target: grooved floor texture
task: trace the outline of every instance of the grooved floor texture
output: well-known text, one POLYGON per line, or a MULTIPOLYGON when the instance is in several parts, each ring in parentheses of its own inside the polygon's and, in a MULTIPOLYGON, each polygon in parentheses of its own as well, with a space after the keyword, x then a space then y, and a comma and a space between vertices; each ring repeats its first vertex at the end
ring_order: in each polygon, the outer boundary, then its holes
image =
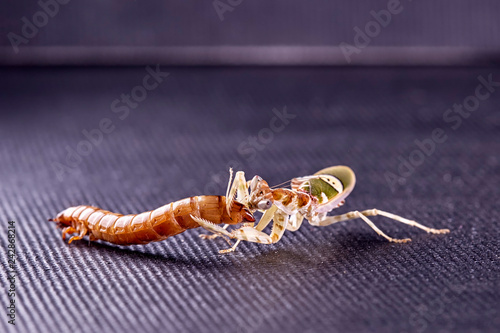
POLYGON ((500 111, 500 70, 495 68, 163 68, 154 66, 133 68, 0 68, 0 265, 0 332, 219 332, 495 332, 500 326, 499 249, 500 111), (392 212, 433 227, 452 229, 449 235, 433 235, 379 216, 371 219, 390 236, 413 239, 407 244, 388 243, 360 219, 320 228, 305 223, 296 233, 287 232, 277 245, 242 243, 235 254, 220 255, 217 250, 227 248, 225 240, 201 240, 199 229, 191 230, 162 242, 128 247, 84 240, 69 245, 61 240, 61 233, 48 219, 69 206, 87 204, 122 213, 138 213, 193 195, 225 193, 229 166, 245 171, 249 178, 258 173, 272 185, 334 165, 349 165, 357 174, 357 185, 344 206, 331 213, 376 208, 392 212), (8 324, 7 221, 16 221, 15 326, 8 324))

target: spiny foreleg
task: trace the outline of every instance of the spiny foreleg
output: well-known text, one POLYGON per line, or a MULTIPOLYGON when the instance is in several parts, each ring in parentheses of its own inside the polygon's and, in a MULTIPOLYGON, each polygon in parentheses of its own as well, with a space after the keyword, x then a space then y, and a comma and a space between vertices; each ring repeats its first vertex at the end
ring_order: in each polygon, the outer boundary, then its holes
POLYGON ((246 206, 248 206, 248 200, 249 196, 248 191, 248 184, 245 178, 244 171, 238 171, 235 176, 233 183, 232 180, 232 176, 233 172, 231 167, 230 170, 230 176, 226 193, 226 209, 229 215, 230 214, 230 210, 234 201, 235 194, 237 195, 236 200, 246 206))
MULTIPOLYGON (((205 240, 212 240, 222 235, 218 234, 219 233, 213 233, 211 234, 200 234, 199 237, 205 240)), ((226 224, 221 228, 226 229, 229 227, 229 224, 226 224)))
POLYGON ((229 238, 238 240, 231 248, 219 251, 221 253, 233 252, 242 240, 252 242, 267 244, 278 242, 281 238, 285 230, 288 223, 288 215, 275 209, 274 216, 270 214, 262 217, 261 221, 266 218, 262 224, 259 221, 259 225, 255 227, 245 226, 235 229, 230 232, 223 228, 211 222, 201 218, 193 216, 190 216, 204 228, 214 233, 229 239, 229 238), (269 235, 256 228, 264 228, 274 218, 273 228, 269 235))
MULTIPOLYGON (((260 242, 262 243, 269 244, 269 236, 261 231, 266 228, 272 220, 277 210, 277 206, 273 205, 272 207, 263 214, 257 226, 251 228, 254 230, 247 229, 242 229, 249 226, 249 224, 244 225, 243 228, 235 229, 235 230, 241 230, 238 232, 243 233, 243 237, 248 238, 247 241, 252 241, 248 239, 254 238, 254 242, 259 242, 259 240, 265 239, 265 242, 260 242)), ((238 239, 236 243, 229 249, 221 250, 218 252, 223 253, 227 253, 235 251, 242 239, 238 239)))
POLYGON ((221 227, 218 225, 205 219, 191 215, 190 215, 193 220, 197 222, 200 226, 209 231, 213 233, 213 235, 200 235, 200 237, 204 238, 206 239, 211 237, 209 236, 216 236, 211 238, 214 238, 220 236, 221 236, 231 245, 229 238, 232 238, 231 234, 226 230, 228 225, 221 227))
MULTIPOLYGON (((229 216, 230 214, 230 210, 234 202, 235 193, 237 195, 236 200, 246 206, 248 205, 248 188, 243 171, 238 171, 233 182, 233 171, 231 167, 229 170, 230 175, 228 184, 226 192, 226 210, 229 216)), ((222 235, 215 233, 213 234, 203 234, 199 235, 200 238, 205 239, 214 239, 222 235)), ((222 229, 227 229, 229 225, 227 223, 222 229)))

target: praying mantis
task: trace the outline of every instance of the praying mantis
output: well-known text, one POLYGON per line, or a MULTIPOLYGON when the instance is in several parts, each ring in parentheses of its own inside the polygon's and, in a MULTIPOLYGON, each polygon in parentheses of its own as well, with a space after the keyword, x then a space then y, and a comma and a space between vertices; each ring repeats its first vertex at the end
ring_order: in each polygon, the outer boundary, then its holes
POLYGON ((438 234, 448 233, 450 229, 433 229, 413 221, 391 213, 376 209, 372 209, 360 211, 356 210, 344 214, 331 216, 326 214, 343 205, 347 196, 351 193, 355 185, 356 179, 355 174, 352 169, 346 166, 333 166, 321 170, 310 176, 300 177, 290 180, 291 188, 271 188, 265 180, 258 176, 254 176, 251 181, 246 181, 244 171, 238 171, 232 181, 233 173, 230 168, 230 176, 226 194, 226 210, 229 215, 236 194, 236 201, 244 205, 252 214, 257 211, 264 213, 256 226, 252 223, 246 223, 242 226, 231 231, 227 230, 228 224, 222 227, 202 217, 191 216, 200 226, 213 233, 213 235, 199 235, 205 239, 212 239, 222 235, 231 244, 229 239, 236 239, 235 244, 231 248, 218 251, 222 253, 234 252, 241 241, 246 241, 267 244, 277 243, 282 237, 286 229, 291 232, 298 230, 305 219, 313 226, 327 226, 335 223, 357 219, 361 219, 365 222, 379 235, 391 242, 402 243, 409 242, 410 238, 398 239, 390 237, 380 230, 368 217, 380 215, 405 224, 422 229, 429 233, 438 234), (263 230, 272 222, 272 231, 268 235, 263 230))

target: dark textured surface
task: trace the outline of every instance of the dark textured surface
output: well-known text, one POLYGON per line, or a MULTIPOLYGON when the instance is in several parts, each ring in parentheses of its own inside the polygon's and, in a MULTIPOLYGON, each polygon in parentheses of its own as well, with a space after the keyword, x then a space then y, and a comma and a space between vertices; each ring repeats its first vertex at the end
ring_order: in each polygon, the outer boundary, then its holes
POLYGON ((455 69, 396 68, 317 69, 202 69, 169 69, 170 76, 122 121, 110 109, 111 102, 143 81, 145 68, 115 69, 1 69, 0 74, 0 211, 1 303, 5 307, 6 220, 16 220, 18 261, 15 330, 1 314, 0 331, 15 332, 279 332, 495 332, 500 325, 498 188, 500 171, 500 91, 495 92, 455 131, 443 119, 444 111, 474 93, 479 74, 500 81, 500 70, 487 68, 455 69), (228 246, 223 240, 203 241, 196 229, 159 243, 126 247, 80 241, 67 246, 60 238, 60 231, 45 220, 70 205, 91 204, 124 213, 145 211, 191 195, 224 193, 229 160, 251 176, 257 173, 273 184, 336 164, 350 165, 357 173, 357 187, 339 212, 376 207, 408 217, 430 226, 451 228, 450 235, 434 235, 382 218, 372 218, 389 236, 413 238, 410 244, 392 244, 377 236, 366 224, 358 220, 318 229, 305 223, 296 233, 287 232, 277 245, 242 244, 234 255, 218 255, 217 250, 228 246), (414 139, 424 140, 437 126, 444 129, 449 138, 392 192, 383 174, 388 171, 397 173, 399 154, 406 158, 415 147, 414 139), (84 137, 81 130, 95 128, 102 118, 111 118, 116 129, 59 182, 51 164, 64 162, 66 145, 74 149, 84 137), (285 108, 297 117, 253 158, 248 154, 238 154, 238 146, 270 124, 274 108, 285 108))

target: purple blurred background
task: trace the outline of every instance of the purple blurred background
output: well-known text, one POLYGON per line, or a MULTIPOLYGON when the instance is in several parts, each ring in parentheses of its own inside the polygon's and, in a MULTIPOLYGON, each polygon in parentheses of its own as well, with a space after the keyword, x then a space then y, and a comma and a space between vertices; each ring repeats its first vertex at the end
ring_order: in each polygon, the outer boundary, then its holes
POLYGON ((0 3, 0 64, 14 64, 131 65, 155 62, 167 64, 283 64, 287 65, 328 64, 342 65, 353 64, 430 64, 445 65, 490 63, 496 59, 500 48, 500 2, 492 0, 482 1, 451 0, 441 1, 382 0, 336 1, 289 1, 255 2, 243 0, 167 1, 151 1, 147 2, 58 0, 59 8, 55 8, 56 0, 26 1, 5 0, 0 3), (348 61, 339 46, 343 42, 354 45, 355 27, 365 30, 367 23, 375 20, 372 11, 379 14, 392 5, 395 12, 378 31, 372 25, 374 37, 369 40, 368 47, 348 61), (38 22, 38 31, 26 37, 22 32, 27 21, 33 24, 38 22), (13 34, 18 36, 19 52, 14 52, 13 34), (48 14, 39 13, 44 8, 48 14))

